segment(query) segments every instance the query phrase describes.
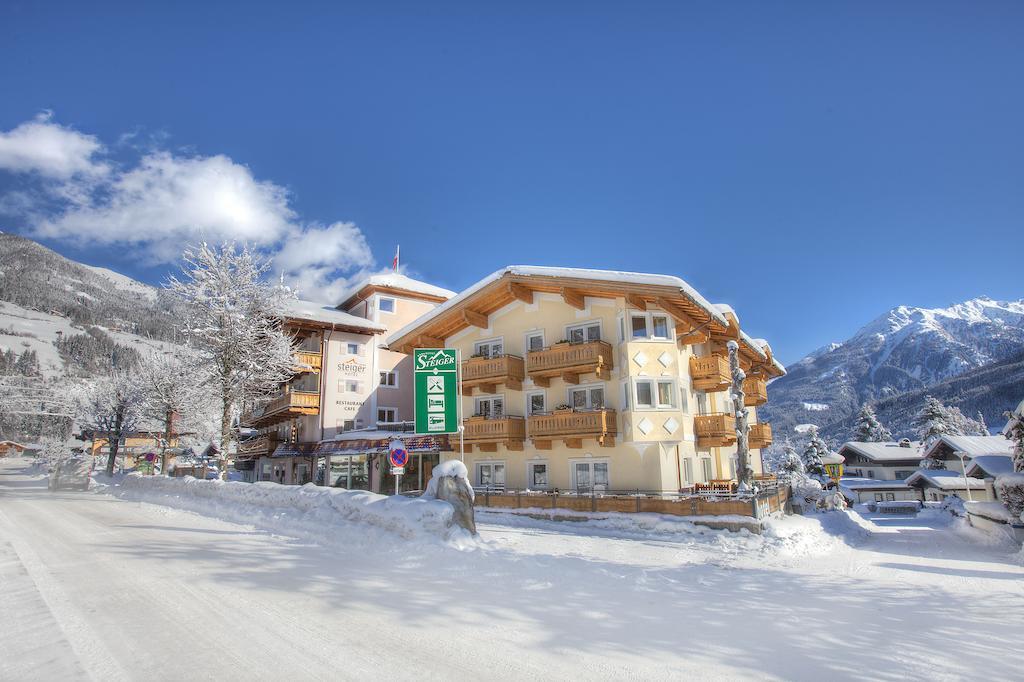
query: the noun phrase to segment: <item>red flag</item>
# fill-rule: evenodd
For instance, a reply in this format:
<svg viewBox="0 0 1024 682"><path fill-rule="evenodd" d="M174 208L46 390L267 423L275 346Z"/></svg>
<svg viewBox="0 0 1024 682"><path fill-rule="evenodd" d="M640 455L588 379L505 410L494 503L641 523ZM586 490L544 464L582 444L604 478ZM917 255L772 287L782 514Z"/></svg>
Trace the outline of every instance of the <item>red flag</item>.
<svg viewBox="0 0 1024 682"><path fill-rule="evenodd" d="M400 246L396 245L396 251L394 256L392 265L393 271L398 272L399 264L399 254Z"/></svg>

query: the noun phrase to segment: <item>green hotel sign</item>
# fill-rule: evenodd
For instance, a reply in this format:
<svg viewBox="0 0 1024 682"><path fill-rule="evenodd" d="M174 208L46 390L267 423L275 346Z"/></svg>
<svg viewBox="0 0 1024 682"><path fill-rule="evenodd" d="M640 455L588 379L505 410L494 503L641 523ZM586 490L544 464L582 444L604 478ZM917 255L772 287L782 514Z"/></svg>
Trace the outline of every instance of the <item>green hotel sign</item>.
<svg viewBox="0 0 1024 682"><path fill-rule="evenodd" d="M413 356L414 369L415 430L417 434L458 433L458 373L459 369L457 351L453 349L416 349Z"/></svg>

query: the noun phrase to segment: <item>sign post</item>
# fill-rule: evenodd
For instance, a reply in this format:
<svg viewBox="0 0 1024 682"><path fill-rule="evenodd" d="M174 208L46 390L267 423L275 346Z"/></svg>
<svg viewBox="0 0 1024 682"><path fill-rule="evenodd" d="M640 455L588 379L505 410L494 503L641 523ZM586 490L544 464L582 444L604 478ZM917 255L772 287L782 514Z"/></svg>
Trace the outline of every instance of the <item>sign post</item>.
<svg viewBox="0 0 1024 682"><path fill-rule="evenodd" d="M395 475L395 495L399 495L400 485L400 478L404 473L404 468L408 461L408 452L404 443L400 440L393 440L389 445L389 460L392 466L391 473Z"/></svg>
<svg viewBox="0 0 1024 682"><path fill-rule="evenodd" d="M461 421L461 377L459 352L455 349L416 349L414 353L414 383L415 433L422 435L447 434L460 433L460 457L464 461L463 431Z"/></svg>

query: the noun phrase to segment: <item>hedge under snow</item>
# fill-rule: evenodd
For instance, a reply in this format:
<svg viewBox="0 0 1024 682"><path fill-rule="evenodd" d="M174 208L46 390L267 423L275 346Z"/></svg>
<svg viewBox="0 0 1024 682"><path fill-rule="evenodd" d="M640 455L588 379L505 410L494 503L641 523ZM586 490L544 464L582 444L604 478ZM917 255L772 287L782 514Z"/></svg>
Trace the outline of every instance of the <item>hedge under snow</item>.
<svg viewBox="0 0 1024 682"><path fill-rule="evenodd" d="M108 491L119 497L162 504L220 518L266 526L288 533L330 534L332 526L362 524L390 531L409 539L425 538L448 539L453 531L453 506L447 502L434 499L386 496L370 492L321 487L311 483L301 486L286 486L270 482L245 483L235 481L201 480L191 477L173 478L132 474L125 477L119 485L109 487Z"/></svg>

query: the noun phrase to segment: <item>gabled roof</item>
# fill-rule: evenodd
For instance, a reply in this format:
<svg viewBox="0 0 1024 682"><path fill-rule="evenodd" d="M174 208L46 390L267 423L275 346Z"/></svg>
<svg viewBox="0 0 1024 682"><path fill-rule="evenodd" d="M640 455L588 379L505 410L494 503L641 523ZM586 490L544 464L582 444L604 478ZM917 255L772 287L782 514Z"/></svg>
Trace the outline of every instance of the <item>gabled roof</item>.
<svg viewBox="0 0 1024 682"><path fill-rule="evenodd" d="M843 444L840 449L840 453L847 449L870 460L882 463L888 461L921 460L920 443L912 442L909 447L900 447L898 442L864 442L852 441Z"/></svg>
<svg viewBox="0 0 1024 682"><path fill-rule="evenodd" d="M344 294L337 308L347 309L378 291L440 303L456 296L456 292L409 277L399 273L382 273L370 276L356 284Z"/></svg>
<svg viewBox="0 0 1024 682"><path fill-rule="evenodd" d="M967 475L974 477L994 478L1002 474L1012 473L1014 472L1012 457L1001 455L982 455L972 458L967 467Z"/></svg>
<svg viewBox="0 0 1024 682"><path fill-rule="evenodd" d="M969 484L971 490L977 489L982 490L986 488L983 480L971 477L966 477L957 471L926 469L920 469L906 479L906 485L911 486L922 484L943 490L966 490Z"/></svg>
<svg viewBox="0 0 1024 682"><path fill-rule="evenodd" d="M327 326L371 334L382 333L387 330L385 326L367 319L356 316L319 303L296 299L286 300L284 313L286 319L291 320L314 323L318 326Z"/></svg>
<svg viewBox="0 0 1024 682"><path fill-rule="evenodd" d="M561 294L568 301L581 301L587 296L603 298L625 297L633 306L644 306L650 303L666 311L679 322L684 319L691 332L705 331L713 335L728 336L740 341L745 357L770 367L773 375L785 374L785 368L773 358L767 343L756 341L740 330L735 314L729 306L712 304L684 280L668 275L587 269L520 265L513 265L494 272L391 335L386 342L395 350L414 348L422 337L431 343L444 339L469 325L472 317L491 313L516 299L532 301L533 292Z"/></svg>
<svg viewBox="0 0 1024 682"><path fill-rule="evenodd" d="M939 451L954 452L963 452L965 457L975 457L985 455L1012 455L1013 442L1002 435L995 436L943 436L932 444L926 453L927 456L935 456Z"/></svg>

